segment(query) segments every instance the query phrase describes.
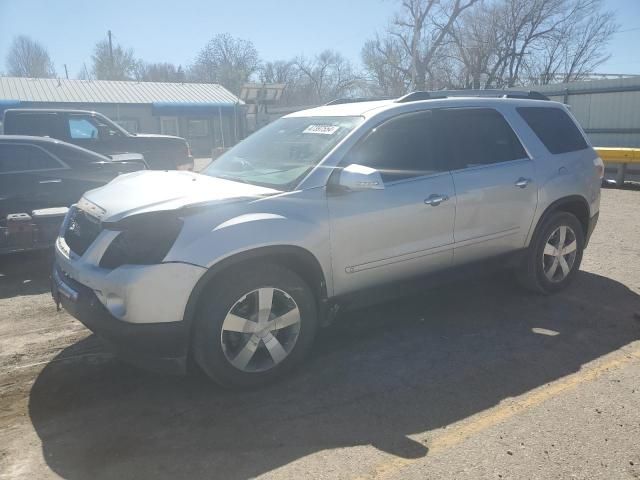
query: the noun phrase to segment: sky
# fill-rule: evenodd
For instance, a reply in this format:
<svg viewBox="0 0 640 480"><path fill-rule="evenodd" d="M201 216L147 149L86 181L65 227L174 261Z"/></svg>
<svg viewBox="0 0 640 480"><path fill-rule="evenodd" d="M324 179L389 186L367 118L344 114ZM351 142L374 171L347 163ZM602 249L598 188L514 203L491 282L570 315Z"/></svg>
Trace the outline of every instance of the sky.
<svg viewBox="0 0 640 480"><path fill-rule="evenodd" d="M45 45L54 61L58 75L64 75L64 63L68 66L70 78L75 78L86 63L89 69L92 50L96 42L106 37L107 30L111 30L115 42L134 49L136 57L151 62L169 62L186 66L193 61L197 53L213 35L224 32L253 41L263 60L289 59L298 55L311 56L326 48L336 49L354 62L359 62L361 48L365 40L382 31L397 8L398 0L324 0L320 1L298 0L184 0L180 1L152 0L112 0L100 1L78 0L0 0L0 71L6 70L5 59L12 39L15 35L26 34ZM620 30L610 45L611 58L597 70L606 73L640 73L640 0L605 0L606 8L616 12Z"/></svg>

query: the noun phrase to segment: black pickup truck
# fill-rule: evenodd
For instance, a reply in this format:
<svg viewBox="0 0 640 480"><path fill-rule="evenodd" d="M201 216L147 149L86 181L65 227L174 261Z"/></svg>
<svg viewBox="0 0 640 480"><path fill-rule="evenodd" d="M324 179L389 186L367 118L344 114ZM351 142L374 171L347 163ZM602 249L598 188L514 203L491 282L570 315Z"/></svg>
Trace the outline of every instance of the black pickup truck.
<svg viewBox="0 0 640 480"><path fill-rule="evenodd" d="M102 114L89 111L57 109L7 109L4 114L4 134L9 135L20 135L43 136L54 138L109 156L127 153L135 153L142 154L149 168L158 170L173 169L193 170L193 160L189 146L185 139L172 136L148 134L131 134Z"/></svg>

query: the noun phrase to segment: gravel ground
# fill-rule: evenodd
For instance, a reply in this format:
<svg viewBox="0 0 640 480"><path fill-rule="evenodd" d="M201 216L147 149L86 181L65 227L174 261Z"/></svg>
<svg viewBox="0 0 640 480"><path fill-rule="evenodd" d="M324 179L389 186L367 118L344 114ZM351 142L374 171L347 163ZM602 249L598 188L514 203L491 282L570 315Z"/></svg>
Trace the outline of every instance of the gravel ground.
<svg viewBox="0 0 640 480"><path fill-rule="evenodd" d="M57 312L48 292L48 260L43 253L0 258L0 478L139 479L352 478L437 479L560 478L640 479L640 191L604 190L600 221L575 282L566 292L548 298L521 293L507 273L461 282L415 296L343 315L339 322L322 333L309 360L289 379L259 391L238 393L220 390L200 376L170 377L143 372L113 359L90 332L64 312Z"/></svg>

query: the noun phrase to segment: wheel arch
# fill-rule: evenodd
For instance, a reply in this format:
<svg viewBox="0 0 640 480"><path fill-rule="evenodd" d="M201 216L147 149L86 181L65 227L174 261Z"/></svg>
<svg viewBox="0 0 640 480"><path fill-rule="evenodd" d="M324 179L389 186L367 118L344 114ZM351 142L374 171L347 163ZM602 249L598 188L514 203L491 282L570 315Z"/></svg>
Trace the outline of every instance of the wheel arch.
<svg viewBox="0 0 640 480"><path fill-rule="evenodd" d="M287 267L302 277L311 288L314 295L320 312L327 298L327 284L324 272L318 259L309 251L302 247L290 245L279 245L275 246L267 246L249 250L232 255L215 264L202 276L193 289L190 295L185 310L184 319L190 331L201 303L202 295L226 270L251 262L272 262Z"/></svg>
<svg viewBox="0 0 640 480"><path fill-rule="evenodd" d="M579 195L573 195L561 198L551 203L544 211L541 215L529 239L528 245L533 240L541 227L549 216L556 212L560 211L570 213L576 216L582 227L585 239L588 237L590 214L590 209L589 204L585 198Z"/></svg>

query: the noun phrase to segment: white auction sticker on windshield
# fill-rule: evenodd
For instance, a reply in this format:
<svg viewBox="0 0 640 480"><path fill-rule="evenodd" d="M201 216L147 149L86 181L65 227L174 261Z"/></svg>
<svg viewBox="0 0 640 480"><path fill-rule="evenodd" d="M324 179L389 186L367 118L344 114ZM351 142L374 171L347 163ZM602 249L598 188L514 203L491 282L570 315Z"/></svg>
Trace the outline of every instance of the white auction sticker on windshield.
<svg viewBox="0 0 640 480"><path fill-rule="evenodd" d="M330 125L309 125L302 133L307 133L327 135L332 135L339 130L340 126Z"/></svg>

